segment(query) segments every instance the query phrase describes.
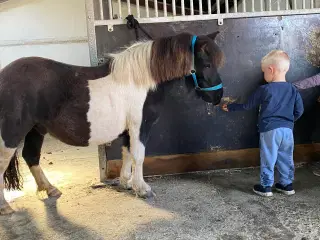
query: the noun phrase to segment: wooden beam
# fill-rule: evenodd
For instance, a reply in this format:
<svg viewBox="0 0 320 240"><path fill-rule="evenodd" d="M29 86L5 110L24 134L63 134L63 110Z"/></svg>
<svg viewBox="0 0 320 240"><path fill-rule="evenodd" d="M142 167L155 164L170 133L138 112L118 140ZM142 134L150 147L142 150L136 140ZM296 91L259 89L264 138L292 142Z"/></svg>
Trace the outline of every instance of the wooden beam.
<svg viewBox="0 0 320 240"><path fill-rule="evenodd" d="M259 149L243 149L241 150L220 151L214 152L208 152L196 154L187 154L163 156L146 157L144 163L144 176L174 174L198 171L202 171L218 169L244 168L247 167L255 167L259 166ZM296 145L295 148L294 157L295 163L311 162L315 158L315 154L319 145L314 145L309 144L305 145ZM111 160L107 161L106 176L107 179L111 179L119 177L120 171L122 164L122 160Z"/></svg>

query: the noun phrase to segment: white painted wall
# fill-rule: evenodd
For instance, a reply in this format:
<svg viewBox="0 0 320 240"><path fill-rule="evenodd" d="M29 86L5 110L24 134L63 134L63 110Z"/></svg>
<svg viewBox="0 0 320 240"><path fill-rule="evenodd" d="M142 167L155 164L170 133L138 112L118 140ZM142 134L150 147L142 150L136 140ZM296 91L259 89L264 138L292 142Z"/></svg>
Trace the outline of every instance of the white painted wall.
<svg viewBox="0 0 320 240"><path fill-rule="evenodd" d="M87 40L86 14L85 9L85 0L11 0L0 5L0 64L1 68L18 58L26 56L41 56L72 64L83 65L90 66L89 50Z"/></svg>

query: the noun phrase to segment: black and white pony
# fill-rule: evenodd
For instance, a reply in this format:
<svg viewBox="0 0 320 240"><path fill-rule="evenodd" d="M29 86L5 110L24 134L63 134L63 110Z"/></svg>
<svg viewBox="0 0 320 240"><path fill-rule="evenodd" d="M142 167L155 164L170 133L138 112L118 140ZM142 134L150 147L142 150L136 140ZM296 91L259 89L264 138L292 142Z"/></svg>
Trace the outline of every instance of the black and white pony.
<svg viewBox="0 0 320 240"><path fill-rule="evenodd" d="M50 184L39 165L40 155L44 135L48 133L66 144L77 146L99 145L112 141L122 134L126 136L128 140L123 149L123 162L120 178L121 185L126 188L133 188L138 195L143 197L148 196L152 193L150 186L146 184L143 178L143 165L145 154L145 147L151 127L159 118L164 96L164 92L175 87L177 80L185 77L186 87L207 102L217 105L221 100L223 93L222 83L218 71L223 61L224 57L214 40L218 32L198 37L185 33L170 37L166 37L151 41L136 43L120 53L110 54L105 65L94 67L85 67L73 66L47 59L37 57L21 58L6 66L0 73L0 127L1 131L0 146L0 214L6 214L14 212L4 198L4 186L8 189L21 189L21 184L18 168L17 149L20 142L24 141L22 154L34 177L38 187L38 191L45 191L49 197L59 197L62 193L56 188Z"/></svg>

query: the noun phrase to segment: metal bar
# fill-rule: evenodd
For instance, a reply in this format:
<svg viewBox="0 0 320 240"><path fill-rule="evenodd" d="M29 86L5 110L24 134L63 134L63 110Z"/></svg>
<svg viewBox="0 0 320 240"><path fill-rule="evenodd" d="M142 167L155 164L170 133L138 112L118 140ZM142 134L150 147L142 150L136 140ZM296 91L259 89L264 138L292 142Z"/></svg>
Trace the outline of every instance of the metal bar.
<svg viewBox="0 0 320 240"><path fill-rule="evenodd" d="M86 10L87 24L87 29L88 41L90 58L90 62L92 66L97 66L98 64L97 50L96 39L95 24L94 7L93 0L86 0L85 3ZM101 20L104 21L106 20Z"/></svg>
<svg viewBox="0 0 320 240"><path fill-rule="evenodd" d="M182 16L185 16L185 4L184 0L181 0L181 12Z"/></svg>
<svg viewBox="0 0 320 240"><path fill-rule="evenodd" d="M109 19L111 19L112 21L113 17L113 13L112 4L112 0L108 0L108 6L109 10L108 8L109 12Z"/></svg>
<svg viewBox="0 0 320 240"><path fill-rule="evenodd" d="M263 11L264 10L263 5L263 0L260 0L260 11Z"/></svg>
<svg viewBox="0 0 320 240"><path fill-rule="evenodd" d="M289 10L289 0L286 0L286 10Z"/></svg>
<svg viewBox="0 0 320 240"><path fill-rule="evenodd" d="M243 9L243 12L246 12L246 0L242 0L243 7L242 11Z"/></svg>
<svg viewBox="0 0 320 240"><path fill-rule="evenodd" d="M176 16L176 1L174 0L172 0L172 6L173 16ZM146 1L147 1L148 0L146 0Z"/></svg>
<svg viewBox="0 0 320 240"><path fill-rule="evenodd" d="M132 14L131 13L131 7L130 0L127 0L127 3L128 15Z"/></svg>
<svg viewBox="0 0 320 240"><path fill-rule="evenodd" d="M103 20L104 20L104 11L103 4L102 0L99 0L99 5L100 15L100 19Z"/></svg>
<svg viewBox="0 0 320 240"><path fill-rule="evenodd" d="M158 17L158 4L157 0L154 0L154 4L155 16Z"/></svg>
<svg viewBox="0 0 320 240"><path fill-rule="evenodd" d="M107 180L107 166L106 149L106 145L99 145L98 148L99 165L100 175L100 182L103 182Z"/></svg>
<svg viewBox="0 0 320 240"><path fill-rule="evenodd" d="M118 0L119 16L119 18L122 19L122 5L121 0Z"/></svg>
<svg viewBox="0 0 320 240"><path fill-rule="evenodd" d="M166 0L163 0L163 5L164 17L167 17L167 4Z"/></svg>
<svg viewBox="0 0 320 240"><path fill-rule="evenodd" d="M296 0L293 0L293 10L296 10L297 9L297 5Z"/></svg>
<svg viewBox="0 0 320 240"><path fill-rule="evenodd" d="M145 1L146 15L147 18L149 18L149 7L148 2L150 1L146 0ZM122 0L120 0L120 1L121 1Z"/></svg>
<svg viewBox="0 0 320 240"><path fill-rule="evenodd" d="M206 20L221 19L227 19L240 18L247 17L245 18L260 17L276 16L283 15L301 15L318 14L320 9L299 9L297 10L284 10L278 11L256 12L238 13L218 14L220 15L215 14L207 15L209 14L202 15L198 15L190 16L192 15L184 16L177 16L173 17L173 16L154 18L143 18L139 19L139 23L148 23L169 22L188 21ZM122 25L127 23L122 19L116 19L112 20L95 20L95 26L116 25Z"/></svg>
<svg viewBox="0 0 320 240"><path fill-rule="evenodd" d="M225 13L229 13L229 1L227 0L225 0Z"/></svg>
<svg viewBox="0 0 320 240"><path fill-rule="evenodd" d="M208 0L208 14L212 14L211 1L212 0Z"/></svg>
<svg viewBox="0 0 320 240"><path fill-rule="evenodd" d="M190 0L190 7L191 15L194 15L194 4L193 0Z"/></svg>
<svg viewBox="0 0 320 240"><path fill-rule="evenodd" d="M238 5L237 0L234 0L234 12L237 13L238 11Z"/></svg>
<svg viewBox="0 0 320 240"><path fill-rule="evenodd" d="M137 18L138 18L142 17L140 15L140 7L139 3L140 5L139 0L136 0L136 4L137 14ZM110 1L112 0L107 0Z"/></svg>
<svg viewBox="0 0 320 240"><path fill-rule="evenodd" d="M216 0L216 2L217 14L220 14L220 0Z"/></svg>
<svg viewBox="0 0 320 240"><path fill-rule="evenodd" d="M277 0L277 8L278 12L280 9L281 11L280 0Z"/></svg>
<svg viewBox="0 0 320 240"><path fill-rule="evenodd" d="M202 1L203 0L199 0L199 14L202 15L203 15Z"/></svg>
<svg viewBox="0 0 320 240"><path fill-rule="evenodd" d="M255 10L254 2L256 1L252 0L251 5L252 5L252 9L251 9L253 13Z"/></svg>
<svg viewBox="0 0 320 240"><path fill-rule="evenodd" d="M305 0L302 0L302 9L305 9L306 8L306 4Z"/></svg>
<svg viewBox="0 0 320 240"><path fill-rule="evenodd" d="M272 11L272 4L271 0L267 1L269 2L268 10L271 11Z"/></svg>
<svg viewBox="0 0 320 240"><path fill-rule="evenodd" d="M311 9L314 8L314 0L310 0L310 7Z"/></svg>

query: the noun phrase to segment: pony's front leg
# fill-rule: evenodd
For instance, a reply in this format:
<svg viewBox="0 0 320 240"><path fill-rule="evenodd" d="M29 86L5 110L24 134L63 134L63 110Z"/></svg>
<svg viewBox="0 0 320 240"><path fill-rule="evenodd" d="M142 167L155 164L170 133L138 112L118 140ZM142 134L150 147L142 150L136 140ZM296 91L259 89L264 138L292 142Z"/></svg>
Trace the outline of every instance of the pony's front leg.
<svg viewBox="0 0 320 240"><path fill-rule="evenodd" d="M127 146L124 146L122 149L122 165L120 175L120 185L125 189L132 189L132 180L130 180L132 176L132 157L130 151L129 151Z"/></svg>
<svg viewBox="0 0 320 240"><path fill-rule="evenodd" d="M133 132L130 132L130 146L131 144L130 151L131 152L133 159L133 164L134 162L131 182L133 188L138 195L138 196L143 197L151 197L154 195L152 191L150 186L144 181L143 174L143 164L145 156L145 147L143 143L139 140L139 136L140 135L132 133L135 131L131 131Z"/></svg>

